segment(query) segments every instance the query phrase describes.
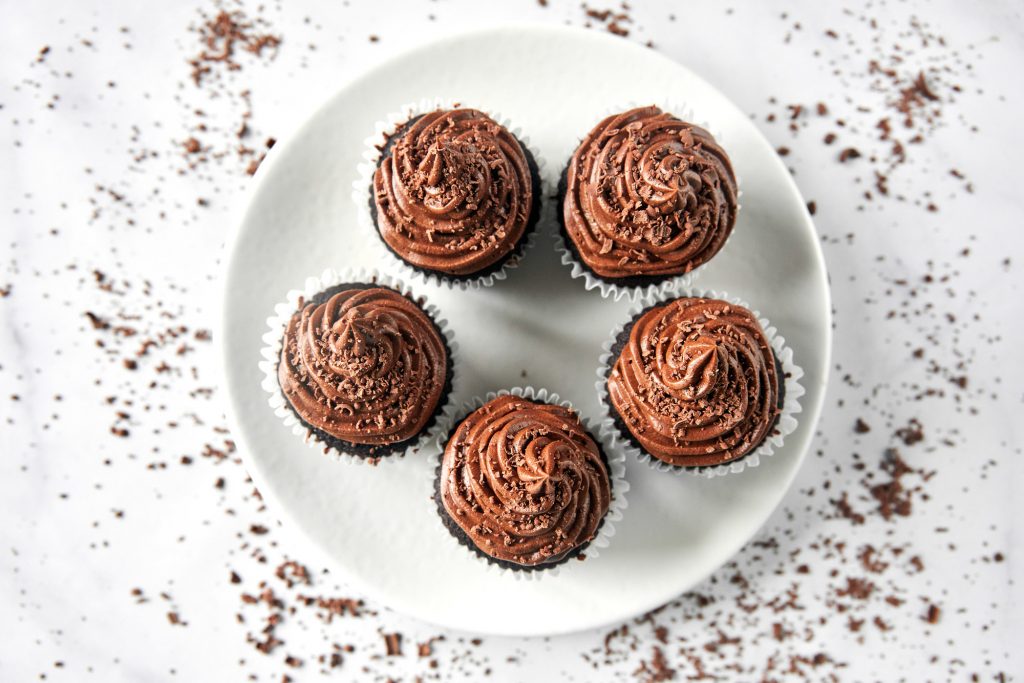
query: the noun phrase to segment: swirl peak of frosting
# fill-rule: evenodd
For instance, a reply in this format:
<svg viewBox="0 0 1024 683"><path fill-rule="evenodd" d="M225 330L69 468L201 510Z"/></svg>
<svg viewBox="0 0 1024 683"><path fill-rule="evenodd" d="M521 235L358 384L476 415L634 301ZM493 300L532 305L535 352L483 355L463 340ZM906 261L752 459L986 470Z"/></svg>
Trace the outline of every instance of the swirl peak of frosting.
<svg viewBox="0 0 1024 683"><path fill-rule="evenodd" d="M607 378L608 397L622 422L642 448L655 457L676 466L712 466L738 459L755 449L769 433L779 415L779 387L774 355L757 319L749 310L722 300L685 297L649 308L640 314L616 342L622 348Z"/></svg>
<svg viewBox="0 0 1024 683"><path fill-rule="evenodd" d="M435 413L448 377L448 352L439 330L423 309L407 297L390 288L365 285L343 285L322 293L310 301L302 304L286 325L277 376L285 397L299 418L313 429L346 443L367 446L392 446L418 436Z"/></svg>
<svg viewBox="0 0 1024 683"><path fill-rule="evenodd" d="M662 380L666 387L674 391L678 391L681 396L691 401L704 397L715 387L719 378L719 352L717 343L713 339L699 338L682 343L675 352L670 355L660 367Z"/></svg>
<svg viewBox="0 0 1024 683"><path fill-rule="evenodd" d="M645 276L669 276L683 274L710 260L722 247L734 227L737 209L737 183L728 157L708 131L681 120L652 106L633 109L604 119L584 138L571 159L564 179L563 226L581 260L597 275L609 278Z"/></svg>
<svg viewBox="0 0 1024 683"><path fill-rule="evenodd" d="M414 266L453 275L470 275L494 265L513 251L525 233L539 199L535 196L530 164L524 148L508 130L480 111L470 109L438 110L413 119L391 137L372 181L378 230L387 245L400 257Z"/></svg>
<svg viewBox="0 0 1024 683"><path fill-rule="evenodd" d="M508 395L495 398L463 419L453 431L443 453L439 483L440 501L449 517L481 552L498 560L529 567L557 562L594 538L610 506L611 485L608 471L599 449L574 412L565 407L541 403Z"/></svg>

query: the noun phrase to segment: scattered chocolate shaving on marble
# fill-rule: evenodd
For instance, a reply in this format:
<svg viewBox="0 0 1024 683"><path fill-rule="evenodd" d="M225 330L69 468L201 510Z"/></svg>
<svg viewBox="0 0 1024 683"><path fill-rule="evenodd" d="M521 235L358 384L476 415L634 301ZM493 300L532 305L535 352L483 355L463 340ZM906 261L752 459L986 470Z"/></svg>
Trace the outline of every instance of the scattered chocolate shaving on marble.
<svg viewBox="0 0 1024 683"><path fill-rule="evenodd" d="M381 634L385 642L387 656L401 656L402 654L401 646L402 640L402 633L386 633L388 634Z"/></svg>

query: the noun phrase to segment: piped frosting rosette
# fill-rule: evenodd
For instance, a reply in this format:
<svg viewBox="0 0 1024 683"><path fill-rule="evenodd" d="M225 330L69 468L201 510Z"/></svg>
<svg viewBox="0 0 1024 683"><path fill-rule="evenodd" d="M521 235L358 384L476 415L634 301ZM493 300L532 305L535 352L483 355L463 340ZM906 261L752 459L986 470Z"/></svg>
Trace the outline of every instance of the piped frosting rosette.
<svg viewBox="0 0 1024 683"><path fill-rule="evenodd" d="M544 192L540 174L543 162L509 122L483 111L438 99L409 104L379 123L375 134L366 140L367 148L353 192L362 225L385 245L394 263L408 280L423 279L452 287L487 287L506 277L508 269L517 266L535 231Z"/></svg>
<svg viewBox="0 0 1024 683"><path fill-rule="evenodd" d="M419 452L436 434L435 429L453 407L449 399L454 380L456 343L437 309L416 298L400 280L376 271L354 270L340 272L326 270L320 277L308 278L302 290L292 290L269 319L260 368L264 376L263 385L275 414L295 433L334 458L354 462L393 460L394 456Z"/></svg>
<svg viewBox="0 0 1024 683"><path fill-rule="evenodd" d="M625 493L628 489L623 455L604 451L587 421L581 420L570 404L544 389L525 387L491 393L466 404L439 434L439 462L429 481L439 516L450 535L488 566L524 579L555 575L580 560L592 561L614 534L614 522L620 519L626 506Z"/></svg>
<svg viewBox="0 0 1024 683"><path fill-rule="evenodd" d="M584 278L587 289L596 288L615 299L654 296L672 286L689 286L696 270L718 254L733 231L739 209L739 188L730 159L715 137L704 127L689 122L690 115L681 107L630 106L612 111L585 136L570 159L560 180L558 213L561 229L556 242L564 263L572 268L572 276Z"/></svg>
<svg viewBox="0 0 1024 683"><path fill-rule="evenodd" d="M633 307L628 320L614 329L599 360L597 390L605 412L600 434L607 450L622 450L662 471L684 472L709 477L739 472L758 465L762 457L771 456L796 427L803 387L798 383L804 372L793 362L793 353L777 330L740 300L711 291L673 292L645 301Z"/></svg>

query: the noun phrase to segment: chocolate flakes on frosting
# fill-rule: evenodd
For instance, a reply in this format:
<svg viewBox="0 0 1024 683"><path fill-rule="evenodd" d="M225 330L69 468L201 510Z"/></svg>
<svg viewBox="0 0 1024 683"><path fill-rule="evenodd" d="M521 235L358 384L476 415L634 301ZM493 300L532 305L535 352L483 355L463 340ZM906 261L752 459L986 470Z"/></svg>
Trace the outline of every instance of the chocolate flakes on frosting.
<svg viewBox="0 0 1024 683"><path fill-rule="evenodd" d="M464 418L451 433L443 454L438 477L438 502L443 519L453 534L502 566L521 569L538 568L555 564L578 553L596 536L611 502L611 480L603 454L574 411L562 406L540 403L507 394L493 399Z"/></svg>
<svg viewBox="0 0 1024 683"><path fill-rule="evenodd" d="M589 270L602 278L619 279L654 277L661 278L685 274L708 261L720 250L733 229L737 212L737 183L728 157L709 132L650 105L605 118L586 136L572 156L561 182L562 207L561 222L570 248Z"/></svg>
<svg viewBox="0 0 1024 683"><path fill-rule="evenodd" d="M413 119L390 137L373 178L372 210L380 236L395 255L418 269L459 277L473 276L498 267L515 252L539 216L539 176L529 151L504 127L480 111L472 109L438 110Z"/></svg>
<svg viewBox="0 0 1024 683"><path fill-rule="evenodd" d="M285 398L299 419L330 445L364 456L378 456L395 452L423 433L433 420L452 378L448 351L439 329L422 308L401 293L386 287L350 283L326 290L299 308L286 325L277 376Z"/></svg>
<svg viewBox="0 0 1024 683"><path fill-rule="evenodd" d="M746 308L717 299L683 297L645 310L623 332L613 350L618 355L607 377L608 398L616 421L648 454L671 465L687 467L715 466L737 460L757 448L770 432L779 416L780 393L776 359L756 317Z"/></svg>

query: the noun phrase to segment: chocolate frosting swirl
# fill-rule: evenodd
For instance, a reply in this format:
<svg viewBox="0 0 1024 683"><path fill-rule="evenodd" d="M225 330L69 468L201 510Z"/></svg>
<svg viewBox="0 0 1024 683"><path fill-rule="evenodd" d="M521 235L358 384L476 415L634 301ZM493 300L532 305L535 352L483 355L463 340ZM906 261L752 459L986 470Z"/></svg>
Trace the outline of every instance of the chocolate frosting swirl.
<svg viewBox="0 0 1024 683"><path fill-rule="evenodd" d="M641 447L654 457L676 466L713 466L741 458L759 446L777 420L779 390L775 357L758 321L748 309L720 300L701 298L683 298L649 308L636 318L607 379L608 396L621 421Z"/></svg>
<svg viewBox="0 0 1024 683"><path fill-rule="evenodd" d="M709 260L721 249L734 226L737 212L737 184L728 156L707 131L651 106L631 110L604 119L582 141L569 163L564 180L563 227L577 254L586 266L601 277L672 276L686 273Z"/></svg>
<svg viewBox="0 0 1024 683"><path fill-rule="evenodd" d="M452 433L443 454L439 486L441 501L449 517L481 552L488 556L520 566L536 566L559 561L594 538L610 506L611 486L608 471L598 447L573 410L507 395L492 400L465 418Z"/></svg>
<svg viewBox="0 0 1024 683"><path fill-rule="evenodd" d="M483 113L472 109L439 110L416 118L394 136L372 179L378 232L393 252L415 267L455 275L471 275L494 265L510 254L525 233L540 197L535 196L531 167L523 147L509 131Z"/></svg>
<svg viewBox="0 0 1024 683"><path fill-rule="evenodd" d="M285 397L301 420L314 429L347 443L370 446L389 446L416 438L434 415L446 383L449 363L446 346L438 329L421 307L405 296L389 288L363 285L347 285L324 292L299 308L286 325L277 376Z"/></svg>

